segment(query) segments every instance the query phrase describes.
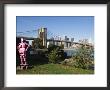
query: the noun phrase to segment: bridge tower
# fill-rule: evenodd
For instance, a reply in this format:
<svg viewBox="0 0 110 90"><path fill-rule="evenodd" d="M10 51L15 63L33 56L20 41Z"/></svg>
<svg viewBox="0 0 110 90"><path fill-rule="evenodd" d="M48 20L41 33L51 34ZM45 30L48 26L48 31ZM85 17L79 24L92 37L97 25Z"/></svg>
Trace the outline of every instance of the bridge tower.
<svg viewBox="0 0 110 90"><path fill-rule="evenodd" d="M42 28L38 29L38 36L42 41L42 45L46 47L47 47L47 28Z"/></svg>

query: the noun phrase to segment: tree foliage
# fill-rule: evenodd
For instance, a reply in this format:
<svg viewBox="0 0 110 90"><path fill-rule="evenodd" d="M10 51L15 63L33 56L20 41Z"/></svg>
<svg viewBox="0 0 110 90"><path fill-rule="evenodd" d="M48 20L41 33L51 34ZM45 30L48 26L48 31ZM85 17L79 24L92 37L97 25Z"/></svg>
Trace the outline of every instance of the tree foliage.
<svg viewBox="0 0 110 90"><path fill-rule="evenodd" d="M57 49L55 49L51 51L48 56L49 60L49 62L54 63L56 63L59 58L58 55Z"/></svg>
<svg viewBox="0 0 110 90"><path fill-rule="evenodd" d="M94 51L93 47L87 47L84 45L82 45L73 57L74 62L74 66L78 68L80 68L87 69L91 67L92 63L94 60Z"/></svg>
<svg viewBox="0 0 110 90"><path fill-rule="evenodd" d="M38 38L34 39L34 41L32 43L32 48L36 49L40 49L44 48L43 43L42 45L42 40L39 38Z"/></svg>
<svg viewBox="0 0 110 90"><path fill-rule="evenodd" d="M49 45L48 50L48 56L49 62L54 63L58 63L63 60L64 60L65 56L64 58L64 51L60 49L62 48L59 46L53 45Z"/></svg>

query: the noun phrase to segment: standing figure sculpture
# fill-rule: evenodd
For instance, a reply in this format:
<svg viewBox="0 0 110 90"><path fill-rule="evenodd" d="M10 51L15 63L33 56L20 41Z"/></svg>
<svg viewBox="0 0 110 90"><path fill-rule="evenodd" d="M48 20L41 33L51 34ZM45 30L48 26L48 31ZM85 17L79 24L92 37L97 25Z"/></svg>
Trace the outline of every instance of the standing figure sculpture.
<svg viewBox="0 0 110 90"><path fill-rule="evenodd" d="M29 44L23 41L25 40L22 38L21 39L21 43L19 43L18 48L19 53L20 57L21 64L19 65L22 66L27 66L27 63L26 58L27 60L26 56L26 52L29 47Z"/></svg>

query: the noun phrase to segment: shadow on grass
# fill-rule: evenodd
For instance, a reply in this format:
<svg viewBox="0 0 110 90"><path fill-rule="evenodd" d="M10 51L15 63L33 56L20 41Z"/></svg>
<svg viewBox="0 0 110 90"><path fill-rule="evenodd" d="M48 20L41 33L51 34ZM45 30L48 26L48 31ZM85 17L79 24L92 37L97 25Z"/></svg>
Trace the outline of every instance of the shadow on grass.
<svg viewBox="0 0 110 90"><path fill-rule="evenodd" d="M34 54L32 55L27 55L27 62L29 65L28 69L32 69L34 65L35 66L46 64L48 63L48 57L47 59L44 55ZM16 65L19 66L20 64L20 60L19 55L16 59Z"/></svg>
<svg viewBox="0 0 110 90"><path fill-rule="evenodd" d="M34 55L30 55L27 59L28 64L33 65L38 65L47 64L48 62L48 58L44 57L46 56L36 54Z"/></svg>

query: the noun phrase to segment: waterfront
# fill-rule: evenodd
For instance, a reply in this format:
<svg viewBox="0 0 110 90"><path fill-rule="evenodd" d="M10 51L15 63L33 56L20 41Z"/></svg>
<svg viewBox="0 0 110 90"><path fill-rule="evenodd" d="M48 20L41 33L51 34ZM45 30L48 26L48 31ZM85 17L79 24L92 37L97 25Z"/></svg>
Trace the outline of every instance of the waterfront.
<svg viewBox="0 0 110 90"><path fill-rule="evenodd" d="M72 49L64 49L64 52L66 52L67 56L71 56L75 55L75 54L78 50L74 48Z"/></svg>
<svg viewBox="0 0 110 90"><path fill-rule="evenodd" d="M20 58L22 62L21 63L25 62L28 64L28 70L26 65L23 66L25 70L20 71L22 72L16 71L23 74L27 73L40 74L67 74L65 73L72 74L77 74L75 73L81 74L88 73L86 74L94 73L94 70L90 68L92 64L91 61L91 60L95 58L91 58L91 51L94 47L93 42L93 25L94 17L68 17L56 16L58 17L51 16L53 17L26 17L18 16L16 17L17 23L17 29L16 46L17 48L20 42L21 44L21 38L23 38L25 43L27 43L26 46L26 48L28 43L30 46L25 54L26 57L22 56L22 59L20 56L19 58L20 54L18 51L16 55L18 56L17 60L17 67L22 67L22 65L20 64ZM35 26L35 28L34 28L30 26ZM81 33L82 31L87 33ZM87 69L90 72L86 72ZM89 25L89 27L85 27ZM87 25L84 24L88 23L87 24ZM19 47L22 48L24 47ZM94 56L94 51L93 54ZM45 21L46 19L46 23ZM82 71L83 69L83 73Z"/></svg>
<svg viewBox="0 0 110 90"><path fill-rule="evenodd" d="M64 49L64 51L67 55L68 57L75 56L75 55L78 51L78 49L73 48L71 49ZM91 55L91 57L94 58L94 52L92 52ZM93 60L95 59L91 59Z"/></svg>

